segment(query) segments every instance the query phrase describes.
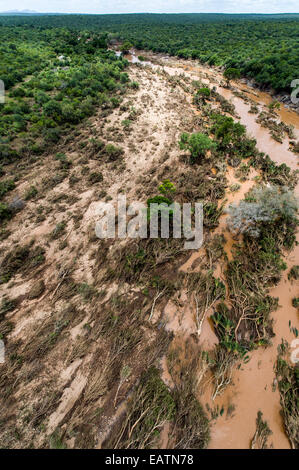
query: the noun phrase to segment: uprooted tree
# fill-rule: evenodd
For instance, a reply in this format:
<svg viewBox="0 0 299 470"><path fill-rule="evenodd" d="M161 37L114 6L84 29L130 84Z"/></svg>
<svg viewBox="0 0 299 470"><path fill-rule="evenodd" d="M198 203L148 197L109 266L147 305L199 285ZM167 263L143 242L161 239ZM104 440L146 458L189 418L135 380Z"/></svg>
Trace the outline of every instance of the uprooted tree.
<svg viewBox="0 0 299 470"><path fill-rule="evenodd" d="M293 193L289 190L285 188L280 189L274 186L254 188L246 200L241 201L239 205L230 205L228 212L229 213L228 226L232 231L241 234L245 234L254 238L258 238L261 232L262 228L266 225L281 223L294 223L296 220L296 216L298 205L297 201Z"/></svg>

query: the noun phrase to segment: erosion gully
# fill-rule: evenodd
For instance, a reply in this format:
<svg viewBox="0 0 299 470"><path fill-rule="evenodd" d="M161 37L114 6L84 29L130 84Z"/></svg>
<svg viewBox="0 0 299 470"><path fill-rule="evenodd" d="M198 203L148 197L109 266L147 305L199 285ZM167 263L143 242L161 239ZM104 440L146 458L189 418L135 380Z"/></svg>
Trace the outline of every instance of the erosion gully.
<svg viewBox="0 0 299 470"><path fill-rule="evenodd" d="M256 429L257 412L261 410L265 419L273 433L268 442L275 448L291 448L284 430L278 390L276 384L274 365L277 358L277 348L283 338L291 343L295 335L290 331L289 322L298 328L298 311L292 306L291 299L298 295L298 284L288 282L287 274L292 266L298 263L299 255L299 244L292 252L285 255L287 267L279 284L270 290L270 295L279 298L279 309L273 314L275 335L271 346L253 351L250 355L250 361L234 371L233 382L222 394L212 401L212 389L209 385L199 399L204 406L208 403L212 409L217 406L226 410L232 405L234 410L229 416L225 413L219 416L212 426L210 448L220 449L249 448ZM201 78L202 81L216 86L218 92L233 103L241 123L246 127L248 135L256 138L258 150L270 155L270 159L279 164L286 163L292 170L297 169L297 156L289 150L288 137L281 144L272 139L268 130L255 122L256 115L249 113L250 105L241 98L234 95L231 90L220 86L223 79L220 71L194 63L196 62L150 54L150 58L141 64L155 68L162 68L171 75L184 73L194 79ZM274 100L268 93L255 90L242 83L235 82L233 86L257 103L260 110ZM212 329L209 312L203 325L200 341L205 350L213 349L218 340ZM280 119L287 124L292 124L297 140L299 136L299 115L282 105L277 113ZM227 204L240 201L254 184L255 171L251 171L249 178L236 193L227 193ZM226 240L225 249L230 260L233 241L226 229L226 217L224 214L215 233L224 233ZM192 270L192 264L201 255L199 251L193 253L190 258L180 269L186 272ZM134 50L126 57L132 64L140 62ZM170 385L171 377L167 376L166 360L162 360L164 380ZM228 169L228 179L231 185L237 181L233 175L233 169ZM185 331L190 332L190 315L187 314ZM163 432L163 447L167 447L167 440ZM222 278L221 266L216 274ZM170 308L170 315L175 316L176 312ZM297 197L299 192L298 185L295 190Z"/></svg>

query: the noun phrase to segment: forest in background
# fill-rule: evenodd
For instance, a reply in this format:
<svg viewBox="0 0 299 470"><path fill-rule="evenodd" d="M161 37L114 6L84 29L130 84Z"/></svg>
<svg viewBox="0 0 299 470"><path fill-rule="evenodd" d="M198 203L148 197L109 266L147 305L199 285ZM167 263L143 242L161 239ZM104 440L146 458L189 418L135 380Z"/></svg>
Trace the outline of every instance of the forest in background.
<svg viewBox="0 0 299 470"><path fill-rule="evenodd" d="M237 68L242 76L255 80L261 88L271 88L276 92L290 92L290 85L292 80L299 77L299 14L262 15L187 14L131 14L129 15L49 15L0 16L0 22L2 41L1 56L5 55L8 40L3 35L7 27L16 26L11 33L17 37L29 28L33 36L39 31L54 27L72 30L103 31L111 33L118 39L127 39L138 49L150 50L186 58L198 59L202 63L229 68Z"/></svg>
<svg viewBox="0 0 299 470"><path fill-rule="evenodd" d="M14 28L3 26L0 30L1 44L0 48L1 54L0 77L5 82L6 100L0 106L0 165L9 163L17 158L21 158L27 155L41 155L49 145L56 144L62 135L68 132L85 118L92 115L96 106L104 106L108 109L112 109L120 104L116 93L123 93L129 79L127 73L123 72L128 61L116 57L113 52L107 50L107 35L101 33L79 32L60 28L45 29L41 28L19 27Z"/></svg>

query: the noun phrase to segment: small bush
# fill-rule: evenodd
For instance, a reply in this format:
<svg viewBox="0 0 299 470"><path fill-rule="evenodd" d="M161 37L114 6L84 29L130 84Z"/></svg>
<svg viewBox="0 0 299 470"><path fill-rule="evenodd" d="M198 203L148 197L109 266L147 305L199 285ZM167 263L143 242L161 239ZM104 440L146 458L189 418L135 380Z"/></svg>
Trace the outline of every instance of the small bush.
<svg viewBox="0 0 299 470"><path fill-rule="evenodd" d="M29 200L35 198L38 193L38 191L36 187L32 185L27 191L25 195L25 200Z"/></svg>
<svg viewBox="0 0 299 470"><path fill-rule="evenodd" d="M59 223L58 223L51 233L50 236L51 239L54 240L60 238L65 232L66 224L67 223L63 221Z"/></svg>
<svg viewBox="0 0 299 470"><path fill-rule="evenodd" d="M82 283L78 285L78 291L79 293L82 297L85 302L90 301L91 301L93 297L97 294L97 290L92 286L86 283Z"/></svg>
<svg viewBox="0 0 299 470"><path fill-rule="evenodd" d="M6 297L3 297L0 308L0 320L3 319L3 318L6 314L7 313L14 310L16 307L16 301L14 300L12 300Z"/></svg>
<svg viewBox="0 0 299 470"><path fill-rule="evenodd" d="M114 146L113 144L107 144L105 147L104 151L110 161L114 161L121 157L122 156L124 152L122 148Z"/></svg>
<svg viewBox="0 0 299 470"><path fill-rule="evenodd" d="M210 97L211 93L211 91L209 88L205 87L206 88L200 88L197 92L194 97L194 103L198 105L205 104L206 100Z"/></svg>
<svg viewBox="0 0 299 470"><path fill-rule="evenodd" d="M21 271L24 272L30 271L45 262L44 249L41 247L37 246L33 248L29 245L24 246L19 246L15 247L12 251L7 254L3 260L0 267L0 283L4 283L9 281L16 273Z"/></svg>
<svg viewBox="0 0 299 470"><path fill-rule="evenodd" d="M140 88L139 83L135 81L131 81L133 82L130 82L130 86L131 88L136 90Z"/></svg>
<svg viewBox="0 0 299 470"><path fill-rule="evenodd" d="M171 205L172 201L166 197L164 196L158 195L148 199L147 202L148 207L150 207L151 204L164 204Z"/></svg>
<svg viewBox="0 0 299 470"><path fill-rule="evenodd" d="M13 180L6 180L1 182L0 183L0 198L4 197L6 193L14 189L15 188L15 184Z"/></svg>
<svg viewBox="0 0 299 470"><path fill-rule="evenodd" d="M231 80L240 78L240 70L235 68L231 68L233 67L226 69L223 74L224 77L227 81L228 82Z"/></svg>
<svg viewBox="0 0 299 470"><path fill-rule="evenodd" d="M121 44L120 50L122 53L127 54L133 46L132 43L131 43L127 40L125 40L122 45Z"/></svg>
<svg viewBox="0 0 299 470"><path fill-rule="evenodd" d="M63 153L57 153L55 156L55 160L58 160L60 163L60 167L63 169L68 169L72 164L72 162L68 160L67 156Z"/></svg>
<svg viewBox="0 0 299 470"><path fill-rule="evenodd" d="M294 265L290 270L290 271L288 275L288 279L290 280L295 279L293 280L298 280L299 278L299 265Z"/></svg>
<svg viewBox="0 0 299 470"><path fill-rule="evenodd" d="M0 201L0 220L3 221L3 220L11 218L12 214L12 212L7 205L8 204L2 203Z"/></svg>
<svg viewBox="0 0 299 470"><path fill-rule="evenodd" d="M90 141L90 146L91 154L94 155L98 154L99 153L104 149L105 145L103 141L97 139L91 138Z"/></svg>
<svg viewBox="0 0 299 470"><path fill-rule="evenodd" d="M162 184L159 187L159 192L169 199L173 200L172 199L173 194L176 192L176 189L173 183L168 180L164 180Z"/></svg>
<svg viewBox="0 0 299 470"><path fill-rule="evenodd" d="M99 182L103 181L103 176L101 172L92 172L89 176L89 178L88 179L91 184L95 184Z"/></svg>

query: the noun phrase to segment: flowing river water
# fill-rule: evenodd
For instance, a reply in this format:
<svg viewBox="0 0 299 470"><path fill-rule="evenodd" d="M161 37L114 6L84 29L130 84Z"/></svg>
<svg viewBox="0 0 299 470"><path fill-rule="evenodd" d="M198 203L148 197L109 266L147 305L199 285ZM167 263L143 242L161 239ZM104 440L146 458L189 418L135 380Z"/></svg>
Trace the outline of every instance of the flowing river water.
<svg viewBox="0 0 299 470"><path fill-rule="evenodd" d="M212 408L218 406L227 410L229 406L232 411L229 415L225 413L216 420L212 428L210 448L249 448L251 441L256 429L256 422L257 412L261 410L265 419L273 433L268 441L276 448L291 448L288 439L284 431L278 390L275 384L274 364L277 358L277 348L283 338L291 344L295 337L289 326L289 321L293 327L298 327L298 314L291 302L294 297L298 296L298 284L289 282L287 275L290 269L294 264L298 264L299 256L299 245L290 253L286 253L285 259L287 267L279 284L270 290L270 295L279 298L279 309L273 313L275 336L272 341L272 345L264 349L260 348L251 353L249 362L236 369L233 375L233 384L227 387L223 394L212 401L210 386L199 398L204 405L208 403ZM269 155L272 160L278 164L285 163L293 170L298 168L296 154L290 151L288 137L280 144L271 137L269 130L256 123L256 115L249 113L250 105L241 98L234 95L230 89L221 87L222 77L221 73L211 68L199 65L194 62L151 54L150 59L140 63L156 68L163 66L164 70L171 75L184 73L195 80L204 76L207 83L216 84L217 91L234 105L241 122L246 127L248 135L256 138L258 150ZM274 99L268 94L249 87L241 83L234 83L234 87L243 92L257 104L260 110ZM294 131L297 141L299 136L299 115L282 105L277 115L286 124L294 126ZM208 314L204 323L200 340L206 349L213 347L217 341ZM251 173L249 178L237 193L231 193L227 195L227 203L237 202L243 198L245 193L253 186L255 174ZM227 242L225 248L230 259L233 241L225 228L225 216L221 216L217 233L224 232ZM200 252L195 252L181 269L185 271L190 270L193 263L200 256ZM132 63L140 62L134 51L126 57ZM230 184L235 183L232 169L228 169L228 176ZM298 197L299 191L298 185L294 191Z"/></svg>

